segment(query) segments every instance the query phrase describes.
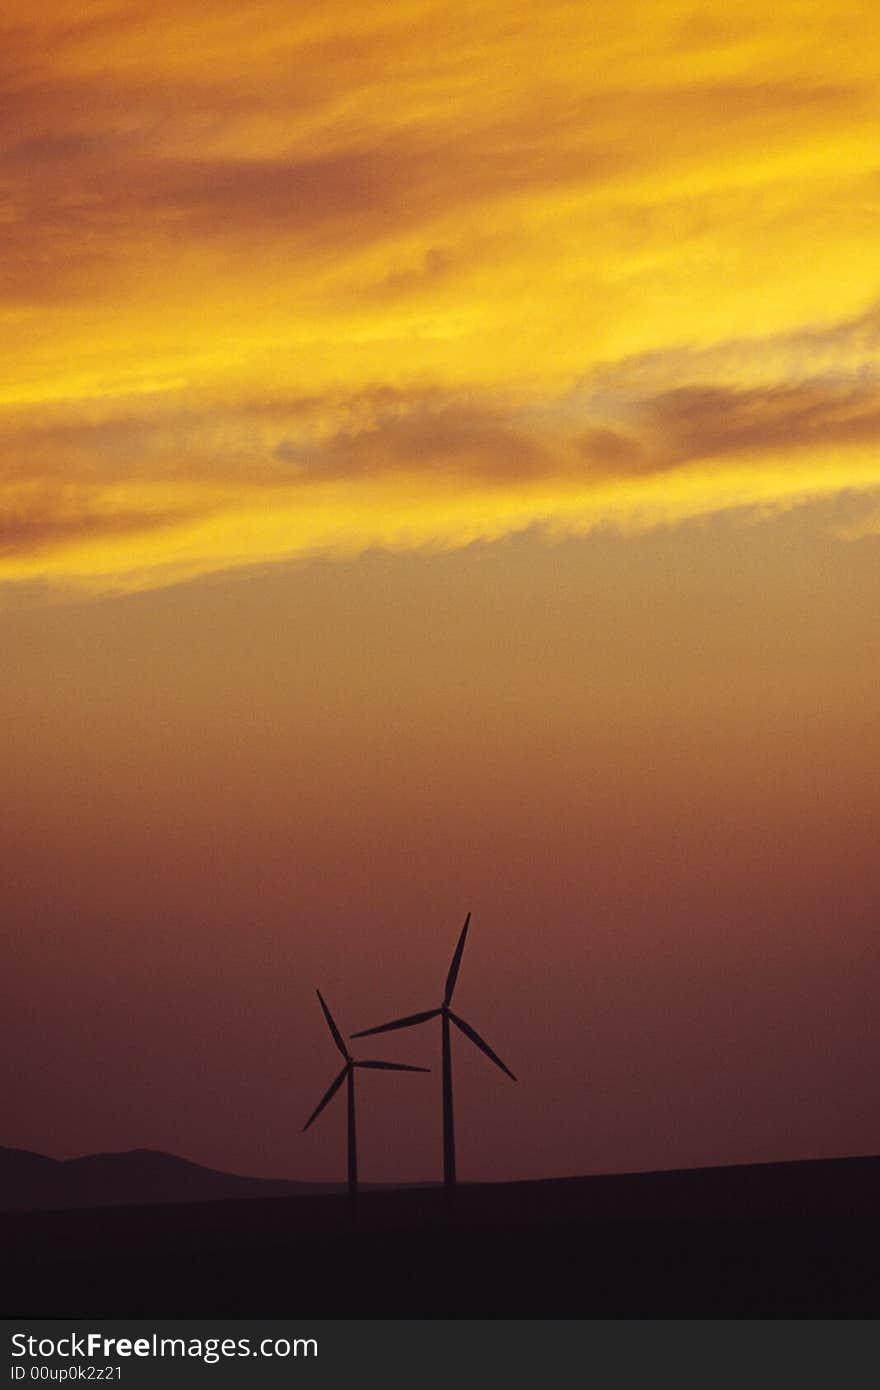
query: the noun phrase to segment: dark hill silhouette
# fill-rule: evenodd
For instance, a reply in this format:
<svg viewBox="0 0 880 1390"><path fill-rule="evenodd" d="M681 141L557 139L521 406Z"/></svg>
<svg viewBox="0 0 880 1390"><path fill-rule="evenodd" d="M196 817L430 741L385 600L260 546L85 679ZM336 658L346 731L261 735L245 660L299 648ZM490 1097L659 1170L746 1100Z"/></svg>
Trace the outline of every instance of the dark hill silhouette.
<svg viewBox="0 0 880 1390"><path fill-rule="evenodd" d="M125 1206L303 1195L339 1190L336 1185L255 1178L224 1173L158 1150L138 1149L125 1152L95 1154L67 1160L57 1160L28 1150L0 1148L0 1210L55 1209L77 1207Z"/></svg>
<svg viewBox="0 0 880 1390"><path fill-rule="evenodd" d="M341 1191L260 1199L0 1214L0 1295L8 1316L228 1317L264 1316L445 1318L450 1317L713 1317L880 1318L880 1158L864 1157L496 1184L460 1186L452 1210L439 1187L363 1191L357 1231L350 1228L348 1197Z"/></svg>

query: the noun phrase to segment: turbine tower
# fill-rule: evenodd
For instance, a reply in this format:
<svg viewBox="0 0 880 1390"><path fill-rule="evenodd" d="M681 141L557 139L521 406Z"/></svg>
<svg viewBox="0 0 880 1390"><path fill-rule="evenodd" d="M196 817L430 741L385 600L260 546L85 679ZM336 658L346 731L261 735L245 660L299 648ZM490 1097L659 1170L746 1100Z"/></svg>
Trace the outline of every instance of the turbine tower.
<svg viewBox="0 0 880 1390"><path fill-rule="evenodd" d="M428 1072L428 1068L374 1060L355 1060L350 1054L321 993L317 990L317 995L331 1034L338 1049L345 1060L345 1064L326 1092L306 1123L303 1132L307 1131L332 1099L343 1083L347 1081L348 1123L348 1191L353 1205L356 1200L358 1185L354 1074L356 1068L413 1072Z"/></svg>
<svg viewBox="0 0 880 1390"><path fill-rule="evenodd" d="M456 947L447 977L443 1001L440 1007L411 1015L353 1034L357 1038L418 1025L439 1016L441 1020L442 1060L443 1169L445 1189L448 1197L453 1193L456 1183L450 1024L454 1025L512 1080L516 1081L516 1077L472 1026L452 1011L451 1004L467 936L471 914L468 913Z"/></svg>

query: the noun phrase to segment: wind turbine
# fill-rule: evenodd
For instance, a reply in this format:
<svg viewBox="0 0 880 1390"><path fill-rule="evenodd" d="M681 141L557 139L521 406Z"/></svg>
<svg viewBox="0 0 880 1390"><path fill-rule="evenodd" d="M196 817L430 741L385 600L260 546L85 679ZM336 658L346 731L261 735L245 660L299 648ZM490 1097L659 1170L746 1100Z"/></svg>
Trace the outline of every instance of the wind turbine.
<svg viewBox="0 0 880 1390"><path fill-rule="evenodd" d="M345 1064L326 1092L306 1123L303 1132L307 1131L332 1099L343 1083L347 1081L348 1123L348 1191L353 1204L356 1198L358 1183L354 1075L355 1069L361 1068L394 1071L427 1072L427 1068L390 1062L370 1060L355 1060L350 1054L321 993L317 990L317 996L335 1044L345 1060Z"/></svg>
<svg viewBox="0 0 880 1390"><path fill-rule="evenodd" d="M411 1015L353 1034L357 1038L418 1025L439 1016L441 1020L442 1056L443 1171L446 1196L451 1196L456 1184L450 1025L454 1025L512 1080L516 1081L516 1077L497 1055L472 1027L452 1011L451 1004L464 950L471 914L468 913L456 947L447 977L443 1001L440 1007Z"/></svg>

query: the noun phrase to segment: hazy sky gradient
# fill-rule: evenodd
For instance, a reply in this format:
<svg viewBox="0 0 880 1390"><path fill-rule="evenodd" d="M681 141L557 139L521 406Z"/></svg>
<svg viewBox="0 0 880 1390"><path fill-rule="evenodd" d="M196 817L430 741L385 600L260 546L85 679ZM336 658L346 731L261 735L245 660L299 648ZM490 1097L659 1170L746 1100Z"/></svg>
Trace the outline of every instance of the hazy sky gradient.
<svg viewBox="0 0 880 1390"><path fill-rule="evenodd" d="M13 4L4 7L0 159L0 703L4 775L0 925L6 952L3 1142L61 1155L147 1144L246 1172L331 1178L342 1175L342 1113L299 1135L336 1065L313 990L320 986L346 1032L437 1002L465 911L474 921L460 982L460 1008L522 1079L515 1087L462 1042L455 1055L461 1177L489 1178L880 1151L877 912L880 731L880 264L877 257L880 22L868 3L729 5L395 4ZM368 1180L439 1175L439 1077L362 1077L363 1171ZM429 1029L369 1042L371 1054L438 1066L440 1038Z"/></svg>

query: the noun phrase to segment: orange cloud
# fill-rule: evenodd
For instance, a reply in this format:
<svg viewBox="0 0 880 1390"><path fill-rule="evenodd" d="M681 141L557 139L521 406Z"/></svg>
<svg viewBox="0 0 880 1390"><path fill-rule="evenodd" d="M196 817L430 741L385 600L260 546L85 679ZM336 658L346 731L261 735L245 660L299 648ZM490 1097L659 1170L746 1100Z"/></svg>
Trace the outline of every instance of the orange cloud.
<svg viewBox="0 0 880 1390"><path fill-rule="evenodd" d="M8 65L0 123L0 310L7 350L0 372L0 500L8 539L0 577L132 585L324 549L346 553L371 545L462 544L538 523L552 530L665 523L735 506L791 505L818 492L877 488L876 122L880 109L880 63L863 6L746 5L733 19L719 0L694 7L664 0L606 13L562 3L476 4L451 25L448 8L430 0L367 8L336 0L318 14L268 1L257 7L65 3L32 12L16 2L5 18Z"/></svg>

